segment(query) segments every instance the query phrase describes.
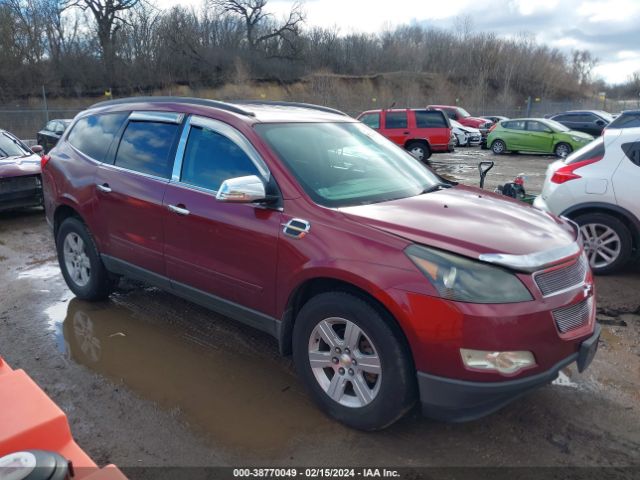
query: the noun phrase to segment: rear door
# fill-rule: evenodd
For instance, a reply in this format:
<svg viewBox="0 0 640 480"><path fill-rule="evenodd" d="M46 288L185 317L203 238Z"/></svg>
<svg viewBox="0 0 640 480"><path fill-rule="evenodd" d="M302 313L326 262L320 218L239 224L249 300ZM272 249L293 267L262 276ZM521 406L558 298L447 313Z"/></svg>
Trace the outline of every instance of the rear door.
<svg viewBox="0 0 640 480"><path fill-rule="evenodd" d="M524 148L527 143L526 121L522 120L510 120L501 124L504 131L500 136L506 142L508 150L520 150Z"/></svg>
<svg viewBox="0 0 640 480"><path fill-rule="evenodd" d="M103 253L122 261L160 275L164 275L164 260L163 255L164 241L162 227L165 211L162 203L166 187L170 179L183 115L171 112L132 112L123 128L119 142L113 148L110 161L100 165L96 173L96 211L102 227Z"/></svg>
<svg viewBox="0 0 640 480"><path fill-rule="evenodd" d="M631 212L640 220L640 196L639 192L640 178L640 135L630 136L629 134L626 141L622 139L621 146L624 156L613 176L613 186L617 203L620 206Z"/></svg>
<svg viewBox="0 0 640 480"><path fill-rule="evenodd" d="M432 147L439 149L447 149L450 138L451 129L443 112L436 110L414 110L416 127L414 135L419 138L427 138Z"/></svg>
<svg viewBox="0 0 640 480"><path fill-rule="evenodd" d="M398 145L403 146L409 138L411 133L409 129L407 110L398 110L394 111L384 111L384 127L381 133L386 137Z"/></svg>
<svg viewBox="0 0 640 480"><path fill-rule="evenodd" d="M278 236L281 228L281 211L256 204L229 203L216 200L216 192L224 180L255 174L268 184L270 174L263 160L248 140L238 131L227 124L213 119L192 116L183 133L171 182L167 188L164 200L164 221L166 270L174 288L184 295L214 303L216 309L224 311L225 307L250 309L269 315L275 314L275 297Z"/></svg>

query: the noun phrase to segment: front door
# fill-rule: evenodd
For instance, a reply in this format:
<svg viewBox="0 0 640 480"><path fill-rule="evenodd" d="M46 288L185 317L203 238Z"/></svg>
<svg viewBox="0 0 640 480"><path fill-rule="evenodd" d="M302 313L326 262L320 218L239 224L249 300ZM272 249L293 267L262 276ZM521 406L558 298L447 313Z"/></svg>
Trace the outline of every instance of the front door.
<svg viewBox="0 0 640 480"><path fill-rule="evenodd" d="M204 293L214 296L211 301L223 300L269 315L275 314L275 289L278 237L282 212L255 204L226 203L216 200L215 195L223 180L250 175L257 175L267 182L270 174L258 153L243 135L225 123L196 116L190 118L181 140L184 149L178 152L172 180L167 187L164 199L164 224L166 271L175 288L186 294L200 295Z"/></svg>
<svg viewBox="0 0 640 480"><path fill-rule="evenodd" d="M547 126L541 122L535 121L527 121L527 132L525 150L535 152L542 152L549 153L553 151L554 144L553 131Z"/></svg>

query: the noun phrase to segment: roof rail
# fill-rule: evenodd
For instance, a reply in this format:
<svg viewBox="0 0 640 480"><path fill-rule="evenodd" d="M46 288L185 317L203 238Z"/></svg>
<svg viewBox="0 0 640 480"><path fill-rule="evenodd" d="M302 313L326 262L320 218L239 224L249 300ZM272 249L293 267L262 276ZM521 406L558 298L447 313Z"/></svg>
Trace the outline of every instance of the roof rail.
<svg viewBox="0 0 640 480"><path fill-rule="evenodd" d="M310 109L345 116L350 116L345 113L339 110L328 107L312 104L299 102L277 101L244 100L233 101L234 104L245 105L260 105L273 106L296 107Z"/></svg>
<svg viewBox="0 0 640 480"><path fill-rule="evenodd" d="M207 106L216 108L238 114L248 116L255 116L254 113L229 103L213 100L189 97L163 96L143 96L139 97L130 97L113 100L109 100L96 103L89 108L103 107L107 106L138 102L149 103L166 103L168 102Z"/></svg>

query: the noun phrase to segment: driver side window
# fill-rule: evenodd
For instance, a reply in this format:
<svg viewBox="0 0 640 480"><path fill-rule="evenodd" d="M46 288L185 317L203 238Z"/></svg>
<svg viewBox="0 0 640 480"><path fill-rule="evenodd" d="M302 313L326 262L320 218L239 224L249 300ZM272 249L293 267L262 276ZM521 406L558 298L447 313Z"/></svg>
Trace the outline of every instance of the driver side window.
<svg viewBox="0 0 640 480"><path fill-rule="evenodd" d="M193 125L190 130L185 150L180 181L184 183L214 191L218 190L223 181L232 178L253 175L261 176L258 169L244 151L235 143L227 137L212 130L199 126Z"/></svg>

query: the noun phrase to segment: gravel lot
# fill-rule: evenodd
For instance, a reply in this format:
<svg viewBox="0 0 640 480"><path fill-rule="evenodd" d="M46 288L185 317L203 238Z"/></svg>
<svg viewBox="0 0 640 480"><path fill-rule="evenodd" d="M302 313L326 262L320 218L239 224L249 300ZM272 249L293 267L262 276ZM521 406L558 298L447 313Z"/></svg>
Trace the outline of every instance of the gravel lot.
<svg viewBox="0 0 640 480"><path fill-rule="evenodd" d="M443 424L424 419L416 411L386 431L370 434L349 430L323 416L312 404L297 381L290 358L279 358L274 339L148 286L124 282L110 301L90 305L74 298L62 280L55 257L53 242L41 210L0 214L0 281L3 286L0 301L0 352L14 368L24 368L68 414L76 440L101 465L110 461L121 466L245 465L524 466L640 466L640 264L619 275L596 279L603 334L599 352L590 369L579 375L572 366L556 381L484 419L464 424ZM528 190L539 192L545 169L554 158L519 155L496 157L486 151L465 148L453 154L433 156L434 168L466 183L477 184L477 162L484 157L497 162L487 181L489 189L525 170Z"/></svg>

